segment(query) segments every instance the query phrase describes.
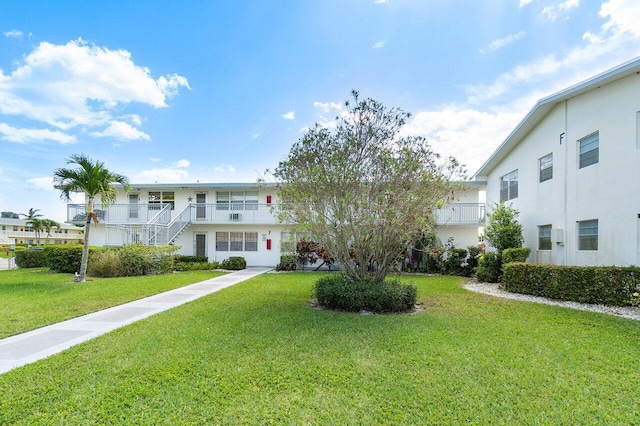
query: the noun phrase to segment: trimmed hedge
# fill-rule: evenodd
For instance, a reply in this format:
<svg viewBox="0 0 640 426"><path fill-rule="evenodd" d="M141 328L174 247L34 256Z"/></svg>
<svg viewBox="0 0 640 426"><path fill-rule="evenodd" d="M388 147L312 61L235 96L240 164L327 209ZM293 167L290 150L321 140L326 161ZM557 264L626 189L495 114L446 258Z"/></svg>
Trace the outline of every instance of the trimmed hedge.
<svg viewBox="0 0 640 426"><path fill-rule="evenodd" d="M53 271L61 273L72 273L79 272L81 263L83 246L81 245L65 245L63 246L46 246L43 250L45 261L45 266L48 267ZM90 247L89 258L95 249Z"/></svg>
<svg viewBox="0 0 640 426"><path fill-rule="evenodd" d="M180 261L175 261L174 264L174 270L179 272L199 270L212 270L220 268L220 263L216 261L210 262L196 262L190 261L186 262Z"/></svg>
<svg viewBox="0 0 640 426"><path fill-rule="evenodd" d="M600 304L616 306L627 306L631 304L633 293L640 291L640 267L588 267L566 266L516 262L504 265L504 289L511 292L544 297L560 300L594 304Z"/></svg>
<svg viewBox="0 0 640 426"><path fill-rule="evenodd" d="M480 256L475 274L477 279L484 282L497 283L502 279L502 258L500 253L488 252Z"/></svg>
<svg viewBox="0 0 640 426"><path fill-rule="evenodd" d="M14 255L16 264L19 268L28 268L45 267L45 261L44 254L42 250L16 250Z"/></svg>
<svg viewBox="0 0 640 426"><path fill-rule="evenodd" d="M184 255L176 254L172 257L174 258L174 262L187 263L207 263L208 261L208 257L206 256Z"/></svg>
<svg viewBox="0 0 640 426"><path fill-rule="evenodd" d="M320 278L316 283L314 293L318 303L325 308L354 312L358 312L364 310L378 313L405 312L414 308L417 300L417 287L412 284L405 285L396 280L387 280L380 282L370 280L354 281L337 273Z"/></svg>
<svg viewBox="0 0 640 426"><path fill-rule="evenodd" d="M294 271L297 269L298 261L298 255L280 255L280 262L276 266L276 271Z"/></svg>

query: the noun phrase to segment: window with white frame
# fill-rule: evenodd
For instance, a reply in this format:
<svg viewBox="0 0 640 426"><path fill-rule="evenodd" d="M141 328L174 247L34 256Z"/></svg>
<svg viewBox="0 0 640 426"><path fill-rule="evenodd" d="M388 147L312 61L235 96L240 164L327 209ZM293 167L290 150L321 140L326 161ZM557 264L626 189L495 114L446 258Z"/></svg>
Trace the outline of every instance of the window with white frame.
<svg viewBox="0 0 640 426"><path fill-rule="evenodd" d="M518 171L517 169L501 177L500 178L500 201L507 201L518 197Z"/></svg>
<svg viewBox="0 0 640 426"><path fill-rule="evenodd" d="M218 191L216 194L216 205L217 210L258 210L258 191Z"/></svg>
<svg viewBox="0 0 640 426"><path fill-rule="evenodd" d="M216 251L258 251L258 232L216 232Z"/></svg>
<svg viewBox="0 0 640 426"><path fill-rule="evenodd" d="M544 182L553 178L553 153L551 153L539 159L539 182Z"/></svg>
<svg viewBox="0 0 640 426"><path fill-rule="evenodd" d="M599 163L599 132L596 132L584 138L583 138L578 141L579 145L579 169L584 168L591 165Z"/></svg>
<svg viewBox="0 0 640 426"><path fill-rule="evenodd" d="M171 210L174 210L175 206L175 193L172 191L149 191L148 196L149 210L160 210L162 205L163 204L171 204Z"/></svg>
<svg viewBox="0 0 640 426"><path fill-rule="evenodd" d="M552 248L551 237L551 233L552 225L543 225L538 227L538 250L551 250Z"/></svg>
<svg viewBox="0 0 640 426"><path fill-rule="evenodd" d="M579 221L578 224L578 250L589 250L593 251L598 250L598 219L593 220Z"/></svg>

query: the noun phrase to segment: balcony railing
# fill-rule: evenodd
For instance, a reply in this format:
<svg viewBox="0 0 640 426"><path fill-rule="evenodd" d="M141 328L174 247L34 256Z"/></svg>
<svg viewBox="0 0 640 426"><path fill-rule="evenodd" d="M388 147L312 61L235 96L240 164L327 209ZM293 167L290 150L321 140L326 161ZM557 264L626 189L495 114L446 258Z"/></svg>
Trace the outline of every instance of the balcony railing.
<svg viewBox="0 0 640 426"><path fill-rule="evenodd" d="M99 223L114 224L154 224L167 225L173 220L179 219L179 227L183 227L185 223L190 222L194 224L275 224L279 222L272 208L277 205L271 204L245 204L242 209L228 204L207 204L193 203L186 206L182 211L171 210L171 204L114 204L105 209L100 205L94 206ZM485 220L485 203L453 203L435 212L436 225L482 225ZM68 208L68 222L81 224L86 221L85 205L70 204Z"/></svg>
<svg viewBox="0 0 640 426"><path fill-rule="evenodd" d="M444 208L440 209L435 212L436 225L483 225L486 217L485 204L483 203L453 203L448 205Z"/></svg>

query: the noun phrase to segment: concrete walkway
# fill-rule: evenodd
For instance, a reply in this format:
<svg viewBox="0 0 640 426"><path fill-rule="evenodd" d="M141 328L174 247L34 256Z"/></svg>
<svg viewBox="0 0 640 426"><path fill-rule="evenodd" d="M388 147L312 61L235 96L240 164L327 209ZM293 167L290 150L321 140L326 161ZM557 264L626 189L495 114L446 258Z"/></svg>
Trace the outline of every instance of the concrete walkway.
<svg viewBox="0 0 640 426"><path fill-rule="evenodd" d="M255 267L235 272L128 303L117 306L0 340L0 375L10 370L45 358L113 330L199 298L271 270L271 268L259 268Z"/></svg>

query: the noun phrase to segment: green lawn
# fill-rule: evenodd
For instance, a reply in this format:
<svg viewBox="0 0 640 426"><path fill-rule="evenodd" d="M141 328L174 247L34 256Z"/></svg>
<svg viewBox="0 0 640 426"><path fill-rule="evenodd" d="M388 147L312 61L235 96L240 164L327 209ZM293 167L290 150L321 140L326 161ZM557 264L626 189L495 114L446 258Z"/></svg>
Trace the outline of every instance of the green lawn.
<svg viewBox="0 0 640 426"><path fill-rule="evenodd" d="M640 424L640 324L630 320L550 306L500 299L464 291L456 277L412 277L427 308L421 314L369 316L315 310L307 304L315 274L266 274L85 343L52 358L0 375L0 424L439 424L567 424Z"/></svg>
<svg viewBox="0 0 640 426"><path fill-rule="evenodd" d="M0 339L64 320L166 291L221 275L221 272L199 271L143 277L105 278L87 278L87 283L74 283L72 274L53 274L42 268L0 271Z"/></svg>

